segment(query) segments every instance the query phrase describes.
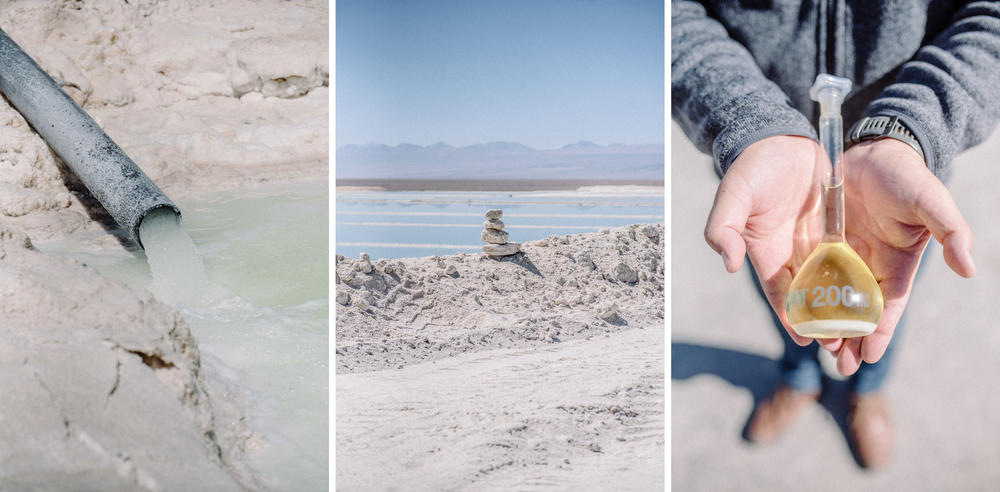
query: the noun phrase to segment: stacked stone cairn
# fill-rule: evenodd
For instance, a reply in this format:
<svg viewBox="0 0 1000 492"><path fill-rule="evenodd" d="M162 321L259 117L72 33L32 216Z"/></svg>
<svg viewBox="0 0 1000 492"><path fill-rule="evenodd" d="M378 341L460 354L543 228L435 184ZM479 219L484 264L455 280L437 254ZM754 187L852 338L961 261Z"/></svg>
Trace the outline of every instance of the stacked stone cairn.
<svg viewBox="0 0 1000 492"><path fill-rule="evenodd" d="M502 210L496 209L486 211L485 217L488 219L483 223L484 229L480 238L487 243L482 249L490 258L499 258L515 254L520 251L520 243L507 241L508 237L508 233L503 230L504 224L500 219L502 216Z"/></svg>

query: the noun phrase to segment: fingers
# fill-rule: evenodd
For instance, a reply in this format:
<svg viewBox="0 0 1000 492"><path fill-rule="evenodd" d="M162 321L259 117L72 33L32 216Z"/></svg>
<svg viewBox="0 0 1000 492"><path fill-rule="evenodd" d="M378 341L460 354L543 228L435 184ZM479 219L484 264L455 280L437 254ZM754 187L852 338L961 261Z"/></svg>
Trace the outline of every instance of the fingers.
<svg viewBox="0 0 1000 492"><path fill-rule="evenodd" d="M820 340L807 337L804 337L798 334L792 329L789 327L788 322L782 311L780 318L783 324L785 329L791 338L797 345L802 346L806 346L810 344L813 340Z"/></svg>
<svg viewBox="0 0 1000 492"><path fill-rule="evenodd" d="M950 268L963 277L970 278L975 275L976 269L971 255L972 239L972 235L971 230L967 231L956 232L946 236L943 245L945 259Z"/></svg>
<svg viewBox="0 0 1000 492"><path fill-rule="evenodd" d="M755 262L751 264L761 281L761 288L767 301L791 339L797 344L801 346L809 345L814 339L798 335L790 326L785 309L785 300L789 286L792 280L791 270L783 266L768 278L763 276L769 269Z"/></svg>
<svg viewBox="0 0 1000 492"><path fill-rule="evenodd" d="M837 358L837 371L844 376L849 376L854 374L860 366L861 362L861 349L863 338L851 338L845 339L840 349L836 354Z"/></svg>
<svg viewBox="0 0 1000 492"><path fill-rule="evenodd" d="M746 244L741 235L745 227L751 211L751 197L744 187L734 185L732 181L724 178L717 191L712 209L709 216L705 231L705 239L712 249L721 254L726 270L731 273L738 271L742 266L746 250Z"/></svg>
<svg viewBox="0 0 1000 492"><path fill-rule="evenodd" d="M971 254L973 239L973 232L965 220L947 189L936 179L928 179L930 183L919 197L917 203L917 216L943 246L943 252L945 260L949 267L958 274L967 278L974 276L976 270Z"/></svg>
<svg viewBox="0 0 1000 492"><path fill-rule="evenodd" d="M825 339L816 339L818 344L823 348L831 352L836 353L841 347L844 340L843 338L827 338Z"/></svg>
<svg viewBox="0 0 1000 492"><path fill-rule="evenodd" d="M861 347L860 355L862 360L871 364L878 362L884 354L889 344L894 333L895 328L901 317L907 301L904 297L891 300L887 299L882 316L875 331L864 338Z"/></svg>
<svg viewBox="0 0 1000 492"><path fill-rule="evenodd" d="M844 376L851 376L859 369L862 362L873 364L879 361L884 354L891 340L892 332L899 318L898 314L892 325L893 329L888 329L889 333L883 333L877 330L868 336L844 339L838 351L833 351L837 359L837 371Z"/></svg>
<svg viewBox="0 0 1000 492"><path fill-rule="evenodd" d="M783 316L781 316L781 320L784 325L786 330L793 341L797 344L801 346L807 346L815 339L806 337L799 335L792 329L788 325L787 319Z"/></svg>
<svg viewBox="0 0 1000 492"><path fill-rule="evenodd" d="M874 332L867 336L863 337L844 339L843 345L836 354L838 372L845 376L849 376L858 370L862 362L873 364L879 361L885 353L909 298L908 279L904 278L883 280L882 288L886 298L885 304L882 315Z"/></svg>

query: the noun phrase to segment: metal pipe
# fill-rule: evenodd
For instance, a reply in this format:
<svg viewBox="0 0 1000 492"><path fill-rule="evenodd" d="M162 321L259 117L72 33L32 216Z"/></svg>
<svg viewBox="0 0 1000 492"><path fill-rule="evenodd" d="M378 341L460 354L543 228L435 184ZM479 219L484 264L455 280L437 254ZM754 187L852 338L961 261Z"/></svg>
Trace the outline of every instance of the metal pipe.
<svg viewBox="0 0 1000 492"><path fill-rule="evenodd" d="M49 146L70 168L124 230L143 248L138 228L145 216L155 209L166 208L180 216L180 210L100 127L97 123L68 96L51 77L4 32L0 29L0 91L24 117Z"/></svg>

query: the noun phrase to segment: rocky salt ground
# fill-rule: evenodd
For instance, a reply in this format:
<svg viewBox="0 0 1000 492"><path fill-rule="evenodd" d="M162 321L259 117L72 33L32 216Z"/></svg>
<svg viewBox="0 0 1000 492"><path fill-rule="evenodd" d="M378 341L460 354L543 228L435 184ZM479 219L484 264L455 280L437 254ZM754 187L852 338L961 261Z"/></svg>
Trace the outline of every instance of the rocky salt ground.
<svg viewBox="0 0 1000 492"><path fill-rule="evenodd" d="M497 260L480 253L391 260L352 259L337 255L336 291L337 373L349 373L401 367L421 361L438 359L471 351L547 344L635 328L663 328L663 226L638 224L587 234L561 235L522 244L520 253Z"/></svg>
<svg viewBox="0 0 1000 492"><path fill-rule="evenodd" d="M422 490L662 490L664 486L664 364L663 226L639 224L588 234L555 236L522 244L521 253L493 260L484 253L395 260L337 258L337 485L344 490L395 490L403 482Z"/></svg>

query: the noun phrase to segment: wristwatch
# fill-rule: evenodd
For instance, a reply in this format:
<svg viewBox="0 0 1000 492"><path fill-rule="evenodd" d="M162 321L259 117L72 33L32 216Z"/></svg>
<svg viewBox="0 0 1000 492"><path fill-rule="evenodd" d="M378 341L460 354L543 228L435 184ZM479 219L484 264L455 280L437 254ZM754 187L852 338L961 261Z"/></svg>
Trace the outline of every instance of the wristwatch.
<svg viewBox="0 0 1000 492"><path fill-rule="evenodd" d="M848 135L846 148L865 141L878 140L885 138L892 138L904 142L918 152L922 159L926 160L925 155L918 141L911 131L902 124L897 116L880 116L863 117L853 125Z"/></svg>

